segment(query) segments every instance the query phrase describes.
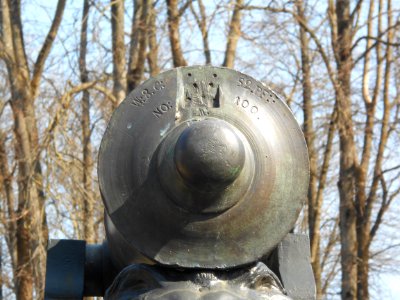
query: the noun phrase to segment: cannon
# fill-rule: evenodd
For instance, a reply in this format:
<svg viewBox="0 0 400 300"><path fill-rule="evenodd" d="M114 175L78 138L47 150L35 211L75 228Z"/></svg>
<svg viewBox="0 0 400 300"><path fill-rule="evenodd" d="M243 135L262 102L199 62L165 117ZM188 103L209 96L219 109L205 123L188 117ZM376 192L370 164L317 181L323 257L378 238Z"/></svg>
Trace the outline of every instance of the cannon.
<svg viewBox="0 0 400 300"><path fill-rule="evenodd" d="M226 68L207 66L194 66L172 69L146 81L130 93L113 113L101 143L98 162L98 174L100 190L105 209L105 223L106 241L99 245L88 245L85 241L55 240L50 241L48 252L45 295L46 299L80 299L84 296L103 296L107 299L269 299L275 295L281 299L315 299L315 285L310 262L308 236L291 233L307 195L309 176L309 165L307 149L302 132L289 108L278 94L250 76Z"/></svg>

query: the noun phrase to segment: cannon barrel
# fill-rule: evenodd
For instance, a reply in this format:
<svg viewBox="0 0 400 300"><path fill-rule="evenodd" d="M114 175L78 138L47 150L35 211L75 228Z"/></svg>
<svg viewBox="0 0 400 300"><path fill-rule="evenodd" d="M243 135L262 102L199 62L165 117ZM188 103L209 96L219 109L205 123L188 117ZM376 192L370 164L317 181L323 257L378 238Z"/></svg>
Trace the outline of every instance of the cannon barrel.
<svg viewBox="0 0 400 300"><path fill-rule="evenodd" d="M289 108L279 96L260 82L246 75L230 69L207 66L198 66L173 69L148 80L130 94L113 113L100 147L98 171L100 188L111 230L107 230L108 238L119 242L110 244L111 253L120 264L126 265L136 261L139 253L151 260L161 264L189 268L223 268L240 266L254 261L271 252L293 227L306 196L309 177L308 154L303 134ZM118 250L122 238L133 254L131 258Z"/></svg>
<svg viewBox="0 0 400 300"><path fill-rule="evenodd" d="M260 82L249 76L227 68L207 66L196 66L172 69L146 81L130 93L113 113L101 143L98 162L98 172L100 191L105 207L105 222L108 250L97 249L107 254L107 258L91 250L89 257L103 257L102 265L112 263L116 272L132 264L142 263L193 270L220 270L241 267L268 257L293 228L307 194L309 178L309 164L306 144L301 130L289 108L280 96ZM94 279L90 278L91 290L99 295L104 293L104 283L97 288Z"/></svg>

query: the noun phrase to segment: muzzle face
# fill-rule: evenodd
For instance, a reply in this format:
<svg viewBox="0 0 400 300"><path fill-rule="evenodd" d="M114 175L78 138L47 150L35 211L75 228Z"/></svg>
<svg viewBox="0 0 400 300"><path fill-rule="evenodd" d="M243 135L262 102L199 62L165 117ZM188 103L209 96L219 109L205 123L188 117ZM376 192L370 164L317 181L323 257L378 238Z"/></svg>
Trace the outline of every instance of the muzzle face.
<svg viewBox="0 0 400 300"><path fill-rule="evenodd" d="M308 154L303 135L289 108L273 91L251 77L229 69L205 66L173 69L148 80L129 94L114 113L102 141L99 157L99 182L109 224L107 232L112 254L122 266L137 261L138 252L160 264L188 268L222 269L248 264L267 254L278 244L294 225L306 196L309 178ZM125 248L123 255L118 249Z"/></svg>

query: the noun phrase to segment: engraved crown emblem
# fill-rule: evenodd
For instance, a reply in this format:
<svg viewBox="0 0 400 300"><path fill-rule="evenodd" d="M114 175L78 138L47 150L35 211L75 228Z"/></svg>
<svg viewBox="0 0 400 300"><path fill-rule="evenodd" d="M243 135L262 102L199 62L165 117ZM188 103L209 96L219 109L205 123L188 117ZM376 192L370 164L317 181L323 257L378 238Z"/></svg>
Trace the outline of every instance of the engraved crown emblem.
<svg viewBox="0 0 400 300"><path fill-rule="evenodd" d="M220 89L219 85L216 85L212 82L198 81L186 86L186 101L191 103L196 106L219 107L220 95Z"/></svg>

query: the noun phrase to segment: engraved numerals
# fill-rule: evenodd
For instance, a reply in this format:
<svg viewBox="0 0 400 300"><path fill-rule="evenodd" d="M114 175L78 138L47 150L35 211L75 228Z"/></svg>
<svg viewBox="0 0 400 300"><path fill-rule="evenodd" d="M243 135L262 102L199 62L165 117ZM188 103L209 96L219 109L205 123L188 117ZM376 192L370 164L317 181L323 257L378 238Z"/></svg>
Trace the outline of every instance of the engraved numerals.
<svg viewBox="0 0 400 300"><path fill-rule="evenodd" d="M273 95L260 85L256 83L254 83L251 79L243 77L240 77L238 80L237 85L249 91L256 96L261 99L268 101L266 102L270 102L270 98L274 103L275 101Z"/></svg>
<svg viewBox="0 0 400 300"><path fill-rule="evenodd" d="M130 99L129 103L133 105L138 107L142 107L147 103L148 103L153 96L165 88L165 83L161 80L155 80L151 87L142 89L140 93L132 98Z"/></svg>
<svg viewBox="0 0 400 300"><path fill-rule="evenodd" d="M253 114L256 114L258 111L258 107L255 105L251 105L249 101L245 99L242 99L238 96L237 96L234 103L238 106L248 111Z"/></svg>
<svg viewBox="0 0 400 300"><path fill-rule="evenodd" d="M239 79L238 86L240 86L246 89L247 89L251 90L252 82L250 79L246 79L242 77L240 78Z"/></svg>

